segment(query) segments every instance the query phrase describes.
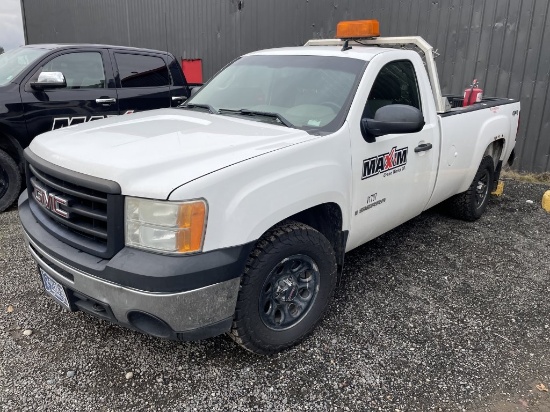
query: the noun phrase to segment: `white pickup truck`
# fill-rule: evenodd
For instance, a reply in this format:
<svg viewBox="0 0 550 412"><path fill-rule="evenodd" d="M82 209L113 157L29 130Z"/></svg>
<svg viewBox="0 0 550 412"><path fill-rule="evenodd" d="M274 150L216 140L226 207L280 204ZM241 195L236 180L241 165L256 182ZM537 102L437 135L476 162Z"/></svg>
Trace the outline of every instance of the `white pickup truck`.
<svg viewBox="0 0 550 412"><path fill-rule="evenodd" d="M302 47L274 49L247 54L225 67L182 107L139 113L51 131L36 138L25 152L28 190L19 199L19 213L29 250L36 262L46 291L68 310L82 310L96 316L154 336L182 340L202 339L226 332L246 350L269 355L298 343L313 329L325 313L343 267L345 253L405 222L445 200L453 214L469 221L482 216L503 164L511 159L519 120L520 102L505 98L487 98L463 108L459 96L442 97L431 49L421 38L377 38L365 33L340 40L314 40Z"/></svg>

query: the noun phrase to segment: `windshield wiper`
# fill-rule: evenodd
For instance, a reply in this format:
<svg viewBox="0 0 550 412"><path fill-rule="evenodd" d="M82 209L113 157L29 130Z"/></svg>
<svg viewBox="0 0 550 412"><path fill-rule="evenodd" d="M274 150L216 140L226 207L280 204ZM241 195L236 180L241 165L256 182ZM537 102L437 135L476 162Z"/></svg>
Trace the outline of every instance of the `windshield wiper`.
<svg viewBox="0 0 550 412"><path fill-rule="evenodd" d="M240 114L250 116L261 116L270 117L276 119L280 123L289 128L294 128L294 125L288 121L285 117L278 113L270 112L257 111L248 109L237 109L239 110L231 109L224 109L219 109L219 113L223 112L227 112Z"/></svg>
<svg viewBox="0 0 550 412"><path fill-rule="evenodd" d="M188 103L190 104L186 104L179 107L183 108L187 108L191 109L198 108L207 109L210 113L215 114L219 114L219 111L217 110L212 106L208 104L200 104Z"/></svg>

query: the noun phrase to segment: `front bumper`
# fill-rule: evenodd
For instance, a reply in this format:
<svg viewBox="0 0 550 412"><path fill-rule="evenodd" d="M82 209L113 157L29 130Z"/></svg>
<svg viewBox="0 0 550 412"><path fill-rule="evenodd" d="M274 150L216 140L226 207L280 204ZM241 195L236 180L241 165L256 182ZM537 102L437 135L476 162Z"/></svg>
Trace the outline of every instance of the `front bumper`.
<svg viewBox="0 0 550 412"><path fill-rule="evenodd" d="M217 251L182 257L166 256L125 248L110 260L97 258L65 244L46 231L32 213L26 193L22 193L19 203L19 214L28 247L33 258L44 271L65 288L72 310L82 310L95 316L151 335L178 340L196 340L218 335L230 329L236 303L241 274L247 257L252 245L245 245L232 250Z"/></svg>

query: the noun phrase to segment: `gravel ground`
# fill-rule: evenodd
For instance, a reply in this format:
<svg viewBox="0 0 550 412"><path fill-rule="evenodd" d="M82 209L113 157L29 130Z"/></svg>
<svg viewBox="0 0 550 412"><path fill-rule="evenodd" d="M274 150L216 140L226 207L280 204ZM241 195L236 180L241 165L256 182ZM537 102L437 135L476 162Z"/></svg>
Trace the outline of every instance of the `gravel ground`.
<svg viewBox="0 0 550 412"><path fill-rule="evenodd" d="M224 336L200 342L180 343L156 339L103 322L82 313L66 313L43 293L36 269L23 244L15 208L0 216L0 301L2 308L0 315L0 404L3 410L55 411L168 410L262 410L505 411L550 411L550 397L544 387L550 387L550 215L540 208L540 198L548 186L506 181L505 196L493 198L485 216L474 224L453 220L436 208L348 254L344 280L324 322L304 344L269 359L247 353ZM27 329L33 330L29 337L22 333Z"/></svg>

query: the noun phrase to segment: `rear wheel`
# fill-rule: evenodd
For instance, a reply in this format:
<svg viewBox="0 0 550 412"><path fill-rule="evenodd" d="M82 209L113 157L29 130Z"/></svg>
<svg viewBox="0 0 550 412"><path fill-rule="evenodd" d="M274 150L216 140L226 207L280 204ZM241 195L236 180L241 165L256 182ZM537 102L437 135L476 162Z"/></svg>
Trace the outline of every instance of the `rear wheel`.
<svg viewBox="0 0 550 412"><path fill-rule="evenodd" d="M0 212L4 211L14 203L21 190L21 175L18 167L15 161L4 151L0 150Z"/></svg>
<svg viewBox="0 0 550 412"><path fill-rule="evenodd" d="M266 355L275 353L297 344L311 332L322 317L334 292L337 277L335 254L330 242L318 231L304 224L295 222L285 222L266 233L260 240L254 251L250 255L243 275L233 324L230 335L235 341L246 349L255 353Z"/></svg>
<svg viewBox="0 0 550 412"><path fill-rule="evenodd" d="M489 198L490 191L493 186L494 172L494 163L491 156L485 156L482 160L474 178L468 190L453 197L448 201L450 212L456 217L468 221L473 221L479 219L486 210Z"/></svg>

